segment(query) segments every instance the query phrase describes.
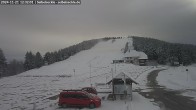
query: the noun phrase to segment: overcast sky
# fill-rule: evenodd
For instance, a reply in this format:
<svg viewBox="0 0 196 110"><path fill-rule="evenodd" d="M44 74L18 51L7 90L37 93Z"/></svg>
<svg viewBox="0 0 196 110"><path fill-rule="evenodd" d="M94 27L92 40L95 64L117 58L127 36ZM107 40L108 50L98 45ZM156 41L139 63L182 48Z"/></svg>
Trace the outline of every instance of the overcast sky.
<svg viewBox="0 0 196 110"><path fill-rule="evenodd" d="M6 6L0 5L0 47L4 52L6 56L9 60L14 58L17 59L23 59L26 51L32 51L34 52L39 51L43 54L48 51L52 51L64 48L71 45L78 43L84 40L107 37L135 35L138 36L150 37L171 42L194 44L196 44L196 0L81 0L81 5L65 5L59 6L55 5L49 6L50 5L28 6Z"/></svg>

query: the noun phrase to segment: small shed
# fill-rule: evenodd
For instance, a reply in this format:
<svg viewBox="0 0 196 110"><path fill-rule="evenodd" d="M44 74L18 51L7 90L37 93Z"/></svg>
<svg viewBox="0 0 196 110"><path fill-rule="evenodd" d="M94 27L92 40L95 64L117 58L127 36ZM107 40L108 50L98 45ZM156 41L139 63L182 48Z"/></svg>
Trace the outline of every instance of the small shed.
<svg viewBox="0 0 196 110"><path fill-rule="evenodd" d="M130 96L132 100L132 83L138 84L136 81L131 78L129 74L126 74L122 72L118 74L109 80L110 81L106 83L112 85L112 93L115 98L117 97L115 96L122 96L120 97L124 96L122 97Z"/></svg>

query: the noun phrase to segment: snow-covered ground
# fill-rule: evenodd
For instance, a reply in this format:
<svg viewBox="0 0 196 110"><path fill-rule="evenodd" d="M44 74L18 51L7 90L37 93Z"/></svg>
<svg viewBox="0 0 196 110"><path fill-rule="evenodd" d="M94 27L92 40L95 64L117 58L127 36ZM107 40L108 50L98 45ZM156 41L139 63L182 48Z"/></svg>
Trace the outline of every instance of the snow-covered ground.
<svg viewBox="0 0 196 110"><path fill-rule="evenodd" d="M160 72L157 78L159 84L162 85L166 86L166 88L173 90L178 90L182 92L182 95L193 97L194 97L194 100L196 100L196 65L193 65L189 66L184 66L174 67L170 67L166 70Z"/></svg>
<svg viewBox="0 0 196 110"><path fill-rule="evenodd" d="M0 79L0 109L3 110L54 110L59 109L57 103L58 99L53 99L53 95L54 96L58 95L60 91L64 89L68 89L81 88L86 86L90 86L90 82L94 87L98 83L103 83L107 82L107 78L112 75L112 69L114 75L121 72L125 72L131 74L132 78L139 82L143 82L142 75L156 68L149 66L138 66L130 64L112 64L112 60L119 59L123 58L124 53L123 52L126 43L128 42L132 43L132 39L124 38L122 39L117 39L114 41L111 40L107 41L101 41L95 46L92 49L83 51L75 55L64 61L58 62L54 64L31 70L18 75L4 78ZM101 108L95 108L98 110L118 110L123 109L127 110L127 108L130 110L159 110L159 106L148 100L136 93L133 93L133 101L127 101L127 102L119 100L115 101L111 101L103 100ZM83 109L88 109L87 107Z"/></svg>

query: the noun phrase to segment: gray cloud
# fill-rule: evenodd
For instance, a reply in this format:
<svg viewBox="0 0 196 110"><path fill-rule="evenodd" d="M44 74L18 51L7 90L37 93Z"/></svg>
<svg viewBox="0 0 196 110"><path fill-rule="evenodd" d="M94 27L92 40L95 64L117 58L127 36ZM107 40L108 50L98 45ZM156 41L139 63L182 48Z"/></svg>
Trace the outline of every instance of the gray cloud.
<svg viewBox="0 0 196 110"><path fill-rule="evenodd" d="M152 37L171 42L188 43L195 44L196 38L196 31L195 33L196 25L196 0L124 0L106 0L102 1L98 0L82 0L82 4L78 6L34 6L0 6L0 47L4 50L6 54L10 59L14 58L23 58L26 51L31 50L35 52L38 51L42 52L43 54L47 51L51 51L60 49L87 39L98 38L108 36L121 36L134 35Z"/></svg>

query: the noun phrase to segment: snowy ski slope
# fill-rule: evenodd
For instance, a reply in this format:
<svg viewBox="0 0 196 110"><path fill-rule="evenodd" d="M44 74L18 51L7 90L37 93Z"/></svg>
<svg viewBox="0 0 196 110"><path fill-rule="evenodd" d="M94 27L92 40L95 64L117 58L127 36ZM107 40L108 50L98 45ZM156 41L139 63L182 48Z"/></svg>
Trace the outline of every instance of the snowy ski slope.
<svg viewBox="0 0 196 110"><path fill-rule="evenodd" d="M127 42L133 43L131 38L124 38L122 39L118 39L105 41L101 41L91 49L80 52L77 54L64 61L58 62L51 65L41 67L41 68L28 71L15 76L8 77L0 79L0 110L33 110L31 109L39 110L54 110L59 109L57 103L57 99L52 96L58 95L60 91L64 89L68 89L81 88L86 86L90 86L90 82L94 87L96 83L104 83L107 81L107 77L112 75L111 71L113 68L113 74L123 72L129 73L137 81L138 76L142 75L142 73L153 70L153 67L147 66L138 66L130 64L112 64L112 60L118 59L122 59L124 55L123 51ZM132 102L126 103L119 101L113 102L105 100L102 101L102 106L95 109L102 110L114 110L125 109L129 108L131 110L142 110L143 108L146 110L159 110L159 107L143 97L136 93L134 93L133 100ZM130 52L136 52L135 50ZM116 72L114 71L116 66ZM140 106L141 103L144 106ZM83 109L88 109L87 107Z"/></svg>

